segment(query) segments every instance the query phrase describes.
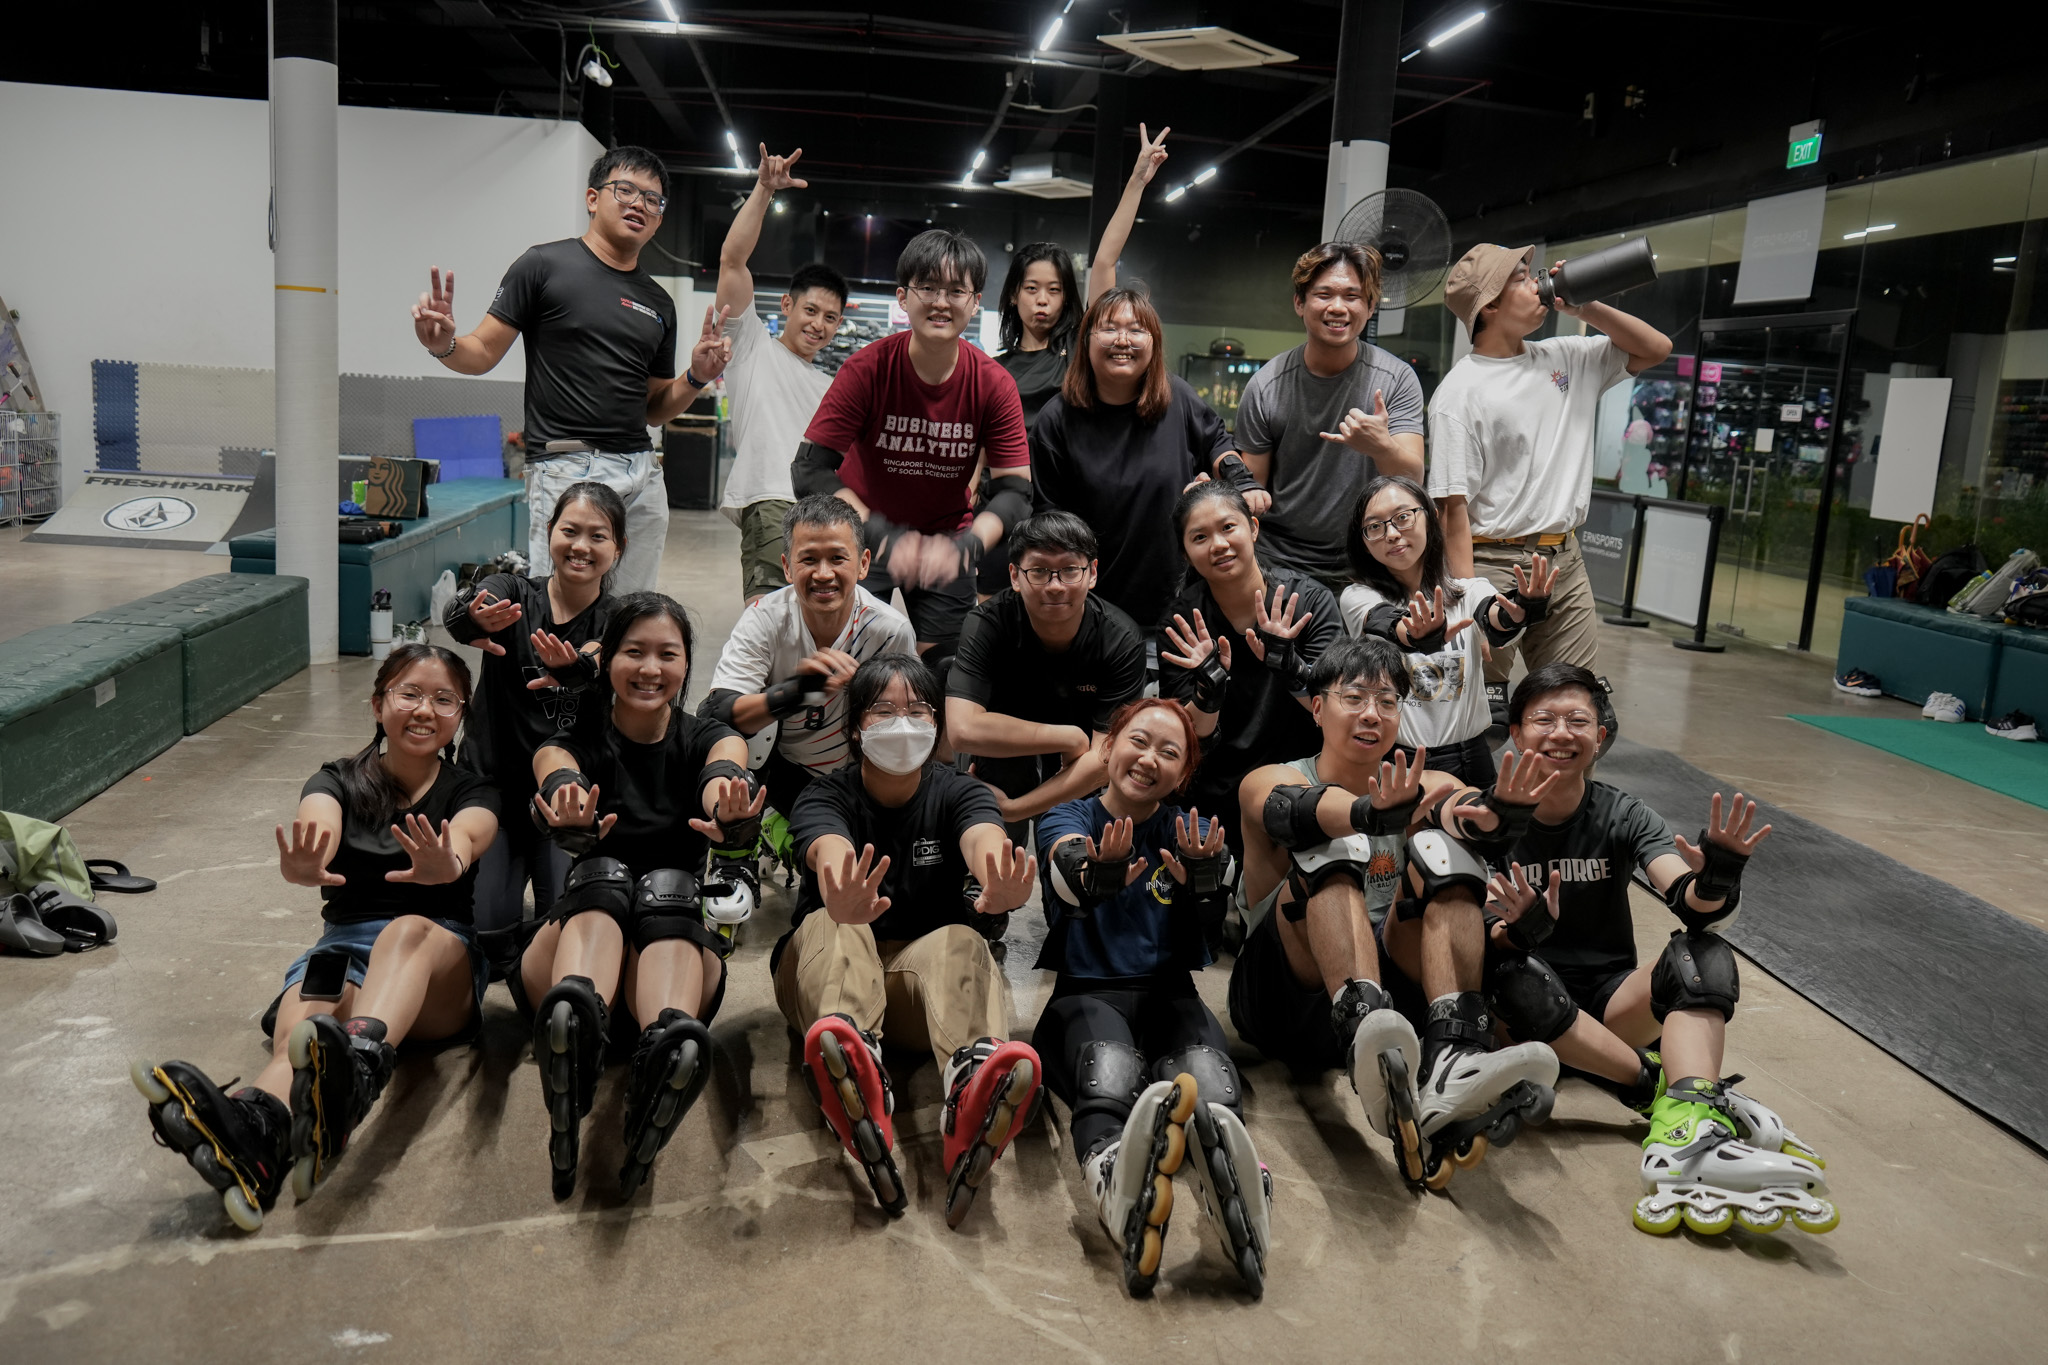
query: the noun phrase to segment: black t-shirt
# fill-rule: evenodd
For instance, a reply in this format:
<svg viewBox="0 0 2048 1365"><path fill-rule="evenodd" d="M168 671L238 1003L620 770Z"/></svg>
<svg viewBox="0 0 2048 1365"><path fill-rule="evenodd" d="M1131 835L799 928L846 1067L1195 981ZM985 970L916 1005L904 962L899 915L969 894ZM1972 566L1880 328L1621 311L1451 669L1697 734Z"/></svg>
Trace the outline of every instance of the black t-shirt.
<svg viewBox="0 0 2048 1365"><path fill-rule="evenodd" d="M1140 694L1145 682L1145 637L1127 615L1090 592L1075 637L1063 652L1048 651L1031 625L1023 599L1016 589L1005 589L973 609L963 623L946 693L979 704L991 712L1041 724L1075 726L1091 733L1104 732L1115 709Z"/></svg>
<svg viewBox="0 0 2048 1365"><path fill-rule="evenodd" d="M1020 397L1025 425L1028 431L1047 402L1058 393L1069 364L1068 353L1048 346L1035 351L1017 350L1003 351L995 357L1016 383Z"/></svg>
<svg viewBox="0 0 2048 1365"><path fill-rule="evenodd" d="M1633 869L1645 870L1656 857L1677 851L1668 825L1658 813L1630 794L1602 782L1588 780L1586 796L1577 812L1562 825L1533 824L1509 856L1514 862L1542 868L1530 878L1541 892L1553 877L1561 877L1559 917L1554 932L1539 951L1544 960L1563 971L1587 973L1627 971L1638 964L1628 890Z"/></svg>
<svg viewBox="0 0 2048 1365"><path fill-rule="evenodd" d="M1212 637L1228 633L1231 646L1230 683L1216 730L1203 743L1203 756L1188 796L1188 804L1206 812L1236 812L1240 779L1255 767L1291 760L1320 750L1323 737L1308 710L1291 695L1280 677L1255 657L1241 632L1233 630L1205 581L1196 577L1175 600L1170 611L1191 622L1198 609ZM1321 583L1301 569L1261 563L1268 602L1276 585L1300 597L1297 613L1312 613L1312 618L1295 643L1303 658L1311 664L1345 633L1337 600ZM1160 694L1194 705L1195 674L1160 658Z"/></svg>
<svg viewBox="0 0 2048 1365"><path fill-rule="evenodd" d="M510 266L488 311L521 333L526 345L525 444L530 459L542 459L549 440L580 440L606 452L635 452L647 449L647 380L675 377L678 328L673 298L642 267L622 272L602 263L579 237L532 247Z"/></svg>
<svg viewBox="0 0 2048 1365"><path fill-rule="evenodd" d="M578 767L598 788L600 815L618 814L618 821L590 855L621 860L638 876L665 867L698 873L707 847L706 837L689 826L688 820L703 817L703 771L714 744L739 735L726 725L679 710L672 712L664 738L653 744L639 744L620 733L610 718L610 695L600 690L580 707L573 729L557 733L546 742L574 754Z"/></svg>
<svg viewBox="0 0 2048 1365"><path fill-rule="evenodd" d="M521 605L521 618L509 627L487 637L507 650L504 655L484 654L479 682L471 700L460 754L463 765L493 778L509 815L521 816L537 787L532 772L532 755L558 731L573 730L581 704L602 705L606 694L597 687L562 687L532 692L526 684L548 672L532 647L531 635L545 629L576 649L602 637L615 601L602 596L566 623L553 621L547 578L532 579L512 574L490 574L479 583L480 590ZM486 637L459 602L451 606L445 625L457 642L471 646Z"/></svg>
<svg viewBox="0 0 2048 1365"><path fill-rule="evenodd" d="M478 873L475 859L456 882L431 886L385 880L385 873L410 869L412 861L390 830L412 813L431 821L435 830L463 809L478 808L500 814L499 794L487 779L458 764L443 762L431 787L420 801L372 828L364 828L353 815L340 776L341 760L325 763L302 787L301 798L318 793L334 798L341 806L343 814L339 846L327 869L347 879L346 885L321 887L324 920L338 924L382 920L410 914L473 923L473 887Z"/></svg>
<svg viewBox="0 0 2048 1365"><path fill-rule="evenodd" d="M1088 523L1099 541L1100 576L1097 591L1148 631L1156 629L1184 579L1185 564L1172 528L1172 510L1185 485L1233 447L1232 437L1216 413L1181 379L1169 376L1170 406L1155 424L1139 421L1135 403L1076 409L1057 396L1048 401L1031 429L1032 474L1038 503L1072 512Z"/></svg>
<svg viewBox="0 0 2048 1365"><path fill-rule="evenodd" d="M994 792L985 782L928 762L914 796L903 807L884 807L868 793L857 764L814 779L795 803L789 818L797 861L805 867L791 928L824 905L817 874L807 866L809 846L820 837L834 833L849 840L857 853L871 843L878 861L884 854L892 860L878 892L891 900L889 909L870 925L876 941L913 940L951 923L972 923L974 914L963 894L969 872L961 850L961 838L976 824L1003 827ZM776 948L777 959L788 936Z"/></svg>

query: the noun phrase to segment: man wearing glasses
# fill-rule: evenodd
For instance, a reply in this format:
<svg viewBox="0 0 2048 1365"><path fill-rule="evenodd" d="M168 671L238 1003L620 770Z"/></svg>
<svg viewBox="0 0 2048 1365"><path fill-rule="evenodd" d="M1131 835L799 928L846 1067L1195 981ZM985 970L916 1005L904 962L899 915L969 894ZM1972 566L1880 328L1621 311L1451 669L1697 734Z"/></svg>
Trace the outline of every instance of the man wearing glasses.
<svg viewBox="0 0 2048 1365"><path fill-rule="evenodd" d="M968 324L976 318L986 273L986 258L971 238L935 228L913 238L897 261L897 298L908 317L910 330L888 336L854 353L836 374L791 464L792 487L797 496L835 495L852 504L865 522L865 542L875 558L868 585L884 601L900 586L922 651L942 674L975 596L972 565L1031 511L1029 453L1018 390L1010 375L995 360L962 339ZM979 516L971 514L973 479L983 458L992 474L990 501Z"/></svg>
<svg viewBox="0 0 2048 1365"><path fill-rule="evenodd" d="M549 563L547 522L559 495L577 481L594 480L614 488L627 504L626 544L611 586L615 594L655 589L668 521L667 495L648 430L681 413L723 370L732 346L710 309L682 376L674 376L679 321L672 297L638 264L641 251L657 230L667 207L665 167L652 151L627 145L607 152L591 168L586 196L589 225L585 235L532 247L508 269L486 316L470 334L457 336L454 320L454 271L431 270L431 288L412 309L417 338L445 367L462 375L481 375L493 370L521 334L526 338L525 423L526 475L530 529L528 561L537 571Z"/></svg>
<svg viewBox="0 0 2048 1365"><path fill-rule="evenodd" d="M1146 654L1144 635L1128 615L1089 591L1095 586L1097 543L1088 525L1072 513L1051 510L1021 521L1009 537L1011 587L974 608L964 623L946 690L946 726L958 751L976 756L972 771L996 789L1003 817L1017 839L1023 823L1066 801L1084 797L1106 784L1102 746L1112 714L1144 689Z"/></svg>

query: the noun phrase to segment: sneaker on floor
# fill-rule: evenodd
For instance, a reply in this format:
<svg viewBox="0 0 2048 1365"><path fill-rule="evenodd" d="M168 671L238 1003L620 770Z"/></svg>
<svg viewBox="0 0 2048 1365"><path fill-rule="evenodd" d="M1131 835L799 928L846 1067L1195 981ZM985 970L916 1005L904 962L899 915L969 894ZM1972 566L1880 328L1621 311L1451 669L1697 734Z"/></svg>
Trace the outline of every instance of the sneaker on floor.
<svg viewBox="0 0 2048 1365"><path fill-rule="evenodd" d="M2039 739L2035 719L2022 711L2015 710L1995 720L1987 722L1984 727L1987 733L1999 738L2018 741L2030 741Z"/></svg>
<svg viewBox="0 0 2048 1365"><path fill-rule="evenodd" d="M1860 696L1878 696L1882 694L1880 679L1863 669L1851 669L1833 679L1836 690L1849 694Z"/></svg>
<svg viewBox="0 0 2048 1365"><path fill-rule="evenodd" d="M1958 723L1966 719L1966 706L1960 698L1952 694L1936 692L1928 697L1923 707L1923 717L1950 723Z"/></svg>

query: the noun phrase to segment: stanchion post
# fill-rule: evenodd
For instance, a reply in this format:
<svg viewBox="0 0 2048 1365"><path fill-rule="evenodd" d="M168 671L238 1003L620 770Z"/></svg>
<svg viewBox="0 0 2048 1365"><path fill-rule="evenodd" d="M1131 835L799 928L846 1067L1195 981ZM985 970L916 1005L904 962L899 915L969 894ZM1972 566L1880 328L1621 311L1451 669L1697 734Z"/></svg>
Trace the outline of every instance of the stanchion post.
<svg viewBox="0 0 2048 1365"><path fill-rule="evenodd" d="M1721 503L1705 505L1709 521L1709 537L1706 550L1700 600L1692 640L1673 640L1674 648L1696 652L1719 653L1725 650L1724 644L1707 642L1706 637L1708 618L1711 612L1712 587L1717 565L1718 545L1726 509Z"/></svg>
<svg viewBox="0 0 2048 1365"><path fill-rule="evenodd" d="M1633 616L1632 612L1638 581L1647 506L1643 496L1639 494L1632 497L1634 513L1629 562L1626 577L1623 605L1621 614L1603 617L1604 622L1613 626L1646 628L1650 623L1647 618Z"/></svg>

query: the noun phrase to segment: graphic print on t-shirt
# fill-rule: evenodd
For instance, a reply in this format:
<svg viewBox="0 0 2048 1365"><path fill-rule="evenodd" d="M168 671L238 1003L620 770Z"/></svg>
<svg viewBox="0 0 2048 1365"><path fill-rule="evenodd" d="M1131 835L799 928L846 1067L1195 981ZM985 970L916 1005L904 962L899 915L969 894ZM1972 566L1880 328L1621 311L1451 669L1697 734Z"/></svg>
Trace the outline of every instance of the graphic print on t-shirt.
<svg viewBox="0 0 2048 1365"><path fill-rule="evenodd" d="M1434 702L1446 702L1454 700L1461 695L1466 676L1466 661L1463 652L1430 655L1410 655L1408 661L1411 683L1411 696L1418 700Z"/></svg>

